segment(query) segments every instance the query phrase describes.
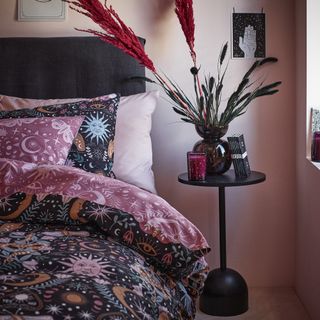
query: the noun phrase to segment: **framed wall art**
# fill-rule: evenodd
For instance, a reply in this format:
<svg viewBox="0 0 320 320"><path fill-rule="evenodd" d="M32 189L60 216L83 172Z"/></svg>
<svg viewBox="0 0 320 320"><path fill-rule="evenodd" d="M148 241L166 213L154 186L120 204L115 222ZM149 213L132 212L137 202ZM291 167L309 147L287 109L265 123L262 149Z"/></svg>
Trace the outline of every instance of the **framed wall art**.
<svg viewBox="0 0 320 320"><path fill-rule="evenodd" d="M66 4L61 0L18 0L18 21L61 21L65 20L66 12Z"/></svg>
<svg viewBox="0 0 320 320"><path fill-rule="evenodd" d="M266 54L265 33L265 15L263 12L259 13L235 13L235 11L232 15L232 58L264 58Z"/></svg>

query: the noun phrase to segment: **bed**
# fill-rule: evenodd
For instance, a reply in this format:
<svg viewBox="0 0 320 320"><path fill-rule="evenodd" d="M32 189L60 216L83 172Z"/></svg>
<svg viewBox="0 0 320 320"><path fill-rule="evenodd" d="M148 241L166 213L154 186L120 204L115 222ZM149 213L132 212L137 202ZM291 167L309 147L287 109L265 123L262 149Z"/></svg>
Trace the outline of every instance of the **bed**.
<svg viewBox="0 0 320 320"><path fill-rule="evenodd" d="M187 219L156 194L152 169L151 118L159 92L145 92L144 82L126 81L133 76L144 76L145 70L131 58L95 37L66 37L60 38L0 38L0 319L50 320L57 319L111 320L134 319L194 319L196 300L202 288L208 269L204 256L210 249L201 232Z"/></svg>

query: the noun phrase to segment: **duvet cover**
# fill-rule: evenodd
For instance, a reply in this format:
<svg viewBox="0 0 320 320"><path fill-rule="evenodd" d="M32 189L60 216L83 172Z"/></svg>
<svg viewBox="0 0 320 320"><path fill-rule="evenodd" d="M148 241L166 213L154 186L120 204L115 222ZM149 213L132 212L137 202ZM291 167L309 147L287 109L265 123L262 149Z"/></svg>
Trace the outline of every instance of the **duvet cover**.
<svg viewBox="0 0 320 320"><path fill-rule="evenodd" d="M55 165L39 165L14 160L0 159L0 319L52 320L57 319L115 319L193 319L195 312L195 301L201 291L208 268L203 256L210 250L201 232L190 222L161 198L124 182L71 167Z"/></svg>

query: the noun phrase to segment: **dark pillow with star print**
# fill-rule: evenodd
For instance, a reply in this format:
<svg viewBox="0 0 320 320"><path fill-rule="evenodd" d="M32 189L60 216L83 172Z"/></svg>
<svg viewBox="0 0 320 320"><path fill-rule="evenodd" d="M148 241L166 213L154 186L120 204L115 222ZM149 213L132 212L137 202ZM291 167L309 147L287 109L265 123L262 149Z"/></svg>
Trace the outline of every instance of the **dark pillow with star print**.
<svg viewBox="0 0 320 320"><path fill-rule="evenodd" d="M31 109L22 109L10 111L0 111L0 119L17 118L54 117L73 116L84 115L85 117L77 135L74 140L67 158L66 165L76 167L88 172L100 174L107 176L113 176L112 170L114 149L114 141L116 117L119 100L119 95L115 94L110 95L100 100L96 99L85 101L47 106L38 107Z"/></svg>

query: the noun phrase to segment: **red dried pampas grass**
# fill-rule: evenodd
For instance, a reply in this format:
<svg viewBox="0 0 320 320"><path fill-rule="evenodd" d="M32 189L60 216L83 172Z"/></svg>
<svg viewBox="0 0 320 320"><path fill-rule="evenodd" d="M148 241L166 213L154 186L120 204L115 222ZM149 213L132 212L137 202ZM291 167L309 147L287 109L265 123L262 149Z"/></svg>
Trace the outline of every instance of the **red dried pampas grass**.
<svg viewBox="0 0 320 320"><path fill-rule="evenodd" d="M195 32L195 27L193 11L193 0L177 0L175 1L176 7L175 12L177 16L184 34L185 36L186 41L190 49L190 53L192 58L195 64L196 56L196 54L194 50Z"/></svg>
<svg viewBox="0 0 320 320"><path fill-rule="evenodd" d="M70 8L88 17L100 26L105 32L88 29L84 30L78 29L76 30L87 32L97 36L102 40L117 47L140 62L143 65L155 73L156 71L153 63L145 52L144 49L139 40L131 28L128 28L111 6L107 7L107 1L105 0L104 6L99 0L62 0L70 4Z"/></svg>

